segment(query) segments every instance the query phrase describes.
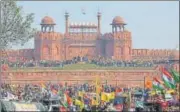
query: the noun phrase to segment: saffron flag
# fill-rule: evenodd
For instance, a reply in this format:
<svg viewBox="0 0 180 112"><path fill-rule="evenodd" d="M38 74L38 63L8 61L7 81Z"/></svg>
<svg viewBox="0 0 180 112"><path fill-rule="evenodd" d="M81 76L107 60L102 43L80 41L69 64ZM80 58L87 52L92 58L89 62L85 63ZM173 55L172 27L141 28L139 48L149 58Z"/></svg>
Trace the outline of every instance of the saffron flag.
<svg viewBox="0 0 180 112"><path fill-rule="evenodd" d="M145 88L151 89L152 87L152 82L148 76L146 79L145 77Z"/></svg>
<svg viewBox="0 0 180 112"><path fill-rule="evenodd" d="M45 84L42 82L41 81L41 86L44 90L46 88Z"/></svg>
<svg viewBox="0 0 180 112"><path fill-rule="evenodd" d="M91 105L94 105L92 106L96 105L96 101L93 97L91 100Z"/></svg>

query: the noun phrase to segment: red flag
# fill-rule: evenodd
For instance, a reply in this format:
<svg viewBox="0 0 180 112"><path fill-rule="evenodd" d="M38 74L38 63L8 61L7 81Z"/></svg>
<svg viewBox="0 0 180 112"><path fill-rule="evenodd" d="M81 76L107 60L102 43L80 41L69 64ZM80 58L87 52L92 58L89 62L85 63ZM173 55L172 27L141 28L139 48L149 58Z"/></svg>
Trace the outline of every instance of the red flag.
<svg viewBox="0 0 180 112"><path fill-rule="evenodd" d="M121 88L116 88L116 93L121 92L124 90Z"/></svg>

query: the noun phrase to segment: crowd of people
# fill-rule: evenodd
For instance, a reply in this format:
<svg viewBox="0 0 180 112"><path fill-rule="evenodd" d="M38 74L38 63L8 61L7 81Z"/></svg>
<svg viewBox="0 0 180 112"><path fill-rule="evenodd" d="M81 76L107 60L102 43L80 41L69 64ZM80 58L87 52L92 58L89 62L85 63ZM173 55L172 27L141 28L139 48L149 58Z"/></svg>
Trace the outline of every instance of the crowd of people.
<svg viewBox="0 0 180 112"><path fill-rule="evenodd" d="M51 109L48 102L48 107L44 102L45 99L48 100L55 97L57 101L59 97L60 106L61 104L60 109L64 109L67 111L75 112L76 111L92 111L96 110L103 111L129 111L129 109L133 109L137 111L156 111L167 110L167 107L171 107L171 106L175 107L179 106L179 97L178 89L170 92L167 88L162 91L158 91L152 88L148 89L137 87L122 87L117 85L103 84L98 83L94 84L90 83L72 84L64 83L46 83L42 82L39 84L27 84L23 85L7 84L1 84L1 90L0 94L2 98L11 101L22 102L30 102L28 103L37 102L43 104L48 110L52 110ZM102 57L98 57L91 59L86 58L88 57L79 57L79 56L72 59L73 60L55 61L34 61L32 60L24 62L13 62L3 61L4 65L6 63L10 67L26 68L29 67L63 67L67 65L75 64L81 62L90 64L94 64L101 67L154 67L160 64L166 63L171 66L172 62L164 61L142 61L138 60L126 61L122 61L104 58ZM149 107L145 105L147 102L148 106L150 101L154 103ZM165 97L168 92L169 97L167 98Z"/></svg>
<svg viewBox="0 0 180 112"><path fill-rule="evenodd" d="M154 66L153 62L149 61L140 61L142 62L138 61L125 61L115 60L109 59L99 58L95 58L93 59L92 59L90 63L95 64L99 66L112 67L153 67Z"/></svg>
<svg viewBox="0 0 180 112"><path fill-rule="evenodd" d="M157 61L158 60L147 61L137 60L127 61L115 60L108 58L101 57L97 57L90 59L87 58L89 57L81 57L77 56L79 57L75 57L70 60L56 61L50 61L46 60L38 61L32 60L26 61L22 61L12 62L5 60L2 62L8 64L9 67L21 67L19 68L28 67L62 67L62 69L65 65L74 64L75 64L79 62L83 62L91 64L96 64L97 66L106 67L153 67L159 64L166 64L170 65L174 63L163 60Z"/></svg>
<svg viewBox="0 0 180 112"><path fill-rule="evenodd" d="M97 110L102 111L106 110L113 111L111 110L117 111L117 105L121 105L123 110L128 111L130 111L127 109L133 108L139 111L145 109L145 105L137 102L147 102L153 99L153 98L156 99L152 102L158 102L156 101L160 99L166 101L165 97L161 95L157 92L155 96L152 98L150 93L152 90L142 88L138 87L130 87L132 88L126 87L122 88L121 86L116 86L107 84L103 84L98 86L95 84L90 84L86 83L80 84L72 84L64 83L66 84L58 83L60 84L54 83L45 83L41 82L40 84L26 84L22 86L18 85L8 84L2 84L1 89L2 89L1 94L3 98L11 99L12 100L13 99L17 101L34 102L38 102L43 104L43 100L46 99L50 99L53 97L60 97L61 107L63 107L68 111L74 112L76 111L80 111ZM177 101L178 104L174 104L179 106L179 99L176 93L172 93L174 94L170 94L174 97L170 100ZM118 97L116 96L124 94L124 96ZM97 92L99 96L97 98ZM104 96L102 95L106 95L106 97ZM110 95L112 96L107 96ZM124 98L126 99L121 99Z"/></svg>

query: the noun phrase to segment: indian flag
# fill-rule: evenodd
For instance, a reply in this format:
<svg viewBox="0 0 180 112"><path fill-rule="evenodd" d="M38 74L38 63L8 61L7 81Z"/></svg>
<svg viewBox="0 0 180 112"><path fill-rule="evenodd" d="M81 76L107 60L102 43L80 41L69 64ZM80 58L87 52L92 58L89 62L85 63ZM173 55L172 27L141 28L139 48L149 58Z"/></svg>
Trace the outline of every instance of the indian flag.
<svg viewBox="0 0 180 112"><path fill-rule="evenodd" d="M155 77L153 79L153 88L157 90L161 90L161 92L164 88L162 84L163 82L158 79Z"/></svg>
<svg viewBox="0 0 180 112"><path fill-rule="evenodd" d="M162 78L166 87L173 89L175 89L176 86L175 85L174 79L173 78L169 72L165 69L163 69L162 71L163 75L162 73Z"/></svg>
<svg viewBox="0 0 180 112"><path fill-rule="evenodd" d="M178 72L177 72L173 69L171 69L171 72L176 83L180 83L180 76Z"/></svg>
<svg viewBox="0 0 180 112"><path fill-rule="evenodd" d="M64 93L64 105L66 108L69 104L70 106L72 102L72 100L68 94L66 93Z"/></svg>
<svg viewBox="0 0 180 112"><path fill-rule="evenodd" d="M66 93L64 93L64 101L63 106L67 108L68 106L68 102Z"/></svg>

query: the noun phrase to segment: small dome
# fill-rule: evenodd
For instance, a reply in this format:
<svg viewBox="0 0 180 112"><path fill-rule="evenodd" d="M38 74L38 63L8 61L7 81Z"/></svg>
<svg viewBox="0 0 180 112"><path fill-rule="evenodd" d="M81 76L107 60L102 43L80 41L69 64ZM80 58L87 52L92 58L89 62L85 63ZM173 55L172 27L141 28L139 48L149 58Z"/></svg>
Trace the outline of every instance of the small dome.
<svg viewBox="0 0 180 112"><path fill-rule="evenodd" d="M113 19L112 24L125 24L125 23L122 17L118 16L117 16Z"/></svg>
<svg viewBox="0 0 180 112"><path fill-rule="evenodd" d="M46 16L42 19L41 24L55 24L53 19L51 17L47 16Z"/></svg>

